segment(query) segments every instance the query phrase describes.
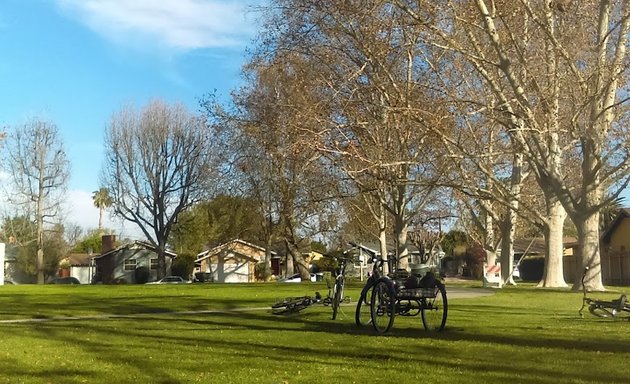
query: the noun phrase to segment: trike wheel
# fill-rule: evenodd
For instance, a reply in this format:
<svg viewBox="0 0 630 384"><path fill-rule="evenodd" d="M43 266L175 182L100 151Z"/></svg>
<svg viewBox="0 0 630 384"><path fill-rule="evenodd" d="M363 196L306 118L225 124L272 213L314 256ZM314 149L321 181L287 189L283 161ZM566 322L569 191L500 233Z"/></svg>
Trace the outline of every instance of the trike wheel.
<svg viewBox="0 0 630 384"><path fill-rule="evenodd" d="M436 290L437 290L435 297L427 297L422 300L422 309L421 314L423 325L427 331L441 331L444 329L446 322L448 310L448 306L445 286L441 282L437 282Z"/></svg>
<svg viewBox="0 0 630 384"><path fill-rule="evenodd" d="M334 290L332 302L332 320L336 320L338 310L343 297L343 293L344 285L343 278L341 278L336 281L334 288Z"/></svg>
<svg viewBox="0 0 630 384"><path fill-rule="evenodd" d="M365 287L357 303L355 314L355 322L357 326L363 326L367 325L371 323L371 298L372 284L368 283L371 285Z"/></svg>
<svg viewBox="0 0 630 384"><path fill-rule="evenodd" d="M386 278L382 278L377 281L372 289L371 300L371 320L373 327L377 333L382 334L390 330L393 324L395 313L395 306L396 300L394 288L390 282Z"/></svg>

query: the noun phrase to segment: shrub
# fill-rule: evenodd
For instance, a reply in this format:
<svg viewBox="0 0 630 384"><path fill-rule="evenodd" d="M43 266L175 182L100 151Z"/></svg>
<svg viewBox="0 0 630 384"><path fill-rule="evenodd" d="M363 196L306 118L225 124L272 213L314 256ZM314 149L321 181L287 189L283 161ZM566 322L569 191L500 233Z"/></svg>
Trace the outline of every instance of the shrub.
<svg viewBox="0 0 630 384"><path fill-rule="evenodd" d="M482 245L478 243L475 243L467 248L464 258L472 277L475 278L481 278L482 274L482 265L486 258L486 252Z"/></svg>
<svg viewBox="0 0 630 384"><path fill-rule="evenodd" d="M269 269L267 265L263 260L263 262L256 263L254 273L255 271L255 279L259 281L267 281L269 280L271 276L271 272L270 267Z"/></svg>
<svg viewBox="0 0 630 384"><path fill-rule="evenodd" d="M171 265L171 275L179 276L185 279L189 279L192 274L195 265L195 261L196 255L184 253L177 256L173 261Z"/></svg>

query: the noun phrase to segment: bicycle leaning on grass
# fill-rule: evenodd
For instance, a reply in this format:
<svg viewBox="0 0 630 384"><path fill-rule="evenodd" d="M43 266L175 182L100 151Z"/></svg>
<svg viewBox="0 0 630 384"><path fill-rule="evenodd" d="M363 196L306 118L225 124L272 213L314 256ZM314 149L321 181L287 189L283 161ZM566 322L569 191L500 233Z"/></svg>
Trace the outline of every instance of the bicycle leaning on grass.
<svg viewBox="0 0 630 384"><path fill-rule="evenodd" d="M586 267L582 276L583 300L582 306L579 311L580 317L583 317L583 311L585 307L588 307L589 312L597 317L608 318L618 318L630 320L630 305L625 294L622 294L618 299L608 300L600 300L587 297L587 290L585 284L585 278L589 268Z"/></svg>
<svg viewBox="0 0 630 384"><path fill-rule="evenodd" d="M295 313L299 312L315 303L321 303L322 301L321 295L317 291L314 297L306 295L305 296L289 297L274 303L271 307L273 314L286 314Z"/></svg>

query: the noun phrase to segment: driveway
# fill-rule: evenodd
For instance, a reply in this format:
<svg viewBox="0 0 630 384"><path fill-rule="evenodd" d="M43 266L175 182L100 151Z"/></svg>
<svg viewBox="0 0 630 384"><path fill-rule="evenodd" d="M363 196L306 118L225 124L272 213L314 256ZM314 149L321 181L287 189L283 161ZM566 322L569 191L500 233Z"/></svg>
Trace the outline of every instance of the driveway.
<svg viewBox="0 0 630 384"><path fill-rule="evenodd" d="M494 295L494 291L490 289L478 288L468 288L453 286L449 286L447 283L446 287L447 297L448 299L457 298L472 298L488 296Z"/></svg>

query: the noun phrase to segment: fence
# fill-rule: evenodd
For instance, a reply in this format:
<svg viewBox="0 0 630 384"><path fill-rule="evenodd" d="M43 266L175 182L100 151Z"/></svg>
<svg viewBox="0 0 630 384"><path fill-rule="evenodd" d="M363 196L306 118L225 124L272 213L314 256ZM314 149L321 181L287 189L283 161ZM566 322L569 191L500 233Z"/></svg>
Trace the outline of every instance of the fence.
<svg viewBox="0 0 630 384"><path fill-rule="evenodd" d="M602 251L601 256L601 266L602 280L605 285L615 285L619 286L626 285L630 285L630 252L626 251ZM576 281L576 277L581 278L582 271L576 271L576 257L572 256L565 256L563 259L565 282L572 283Z"/></svg>

